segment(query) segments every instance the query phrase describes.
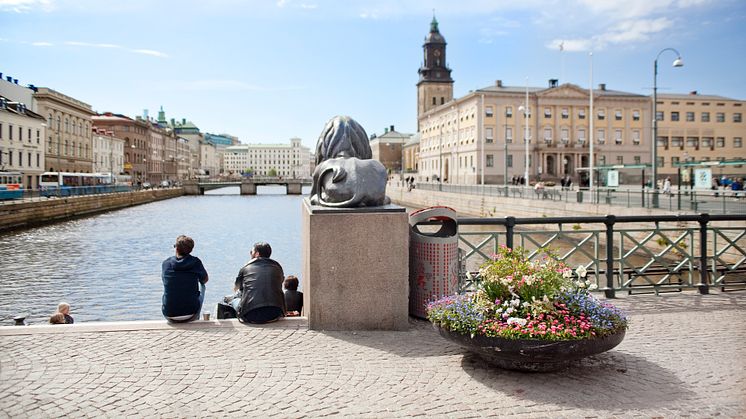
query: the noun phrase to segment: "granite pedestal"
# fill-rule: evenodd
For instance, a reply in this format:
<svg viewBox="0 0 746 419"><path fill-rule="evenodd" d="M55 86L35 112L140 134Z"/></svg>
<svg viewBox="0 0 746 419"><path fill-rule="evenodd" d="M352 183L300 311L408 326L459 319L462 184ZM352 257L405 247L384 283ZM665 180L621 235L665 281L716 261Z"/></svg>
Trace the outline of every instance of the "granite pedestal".
<svg viewBox="0 0 746 419"><path fill-rule="evenodd" d="M302 207L303 217L302 229L304 310L311 330L406 330L408 326L408 218L404 208L394 205L364 208L349 208L337 209L311 205L309 199L304 199Z"/></svg>

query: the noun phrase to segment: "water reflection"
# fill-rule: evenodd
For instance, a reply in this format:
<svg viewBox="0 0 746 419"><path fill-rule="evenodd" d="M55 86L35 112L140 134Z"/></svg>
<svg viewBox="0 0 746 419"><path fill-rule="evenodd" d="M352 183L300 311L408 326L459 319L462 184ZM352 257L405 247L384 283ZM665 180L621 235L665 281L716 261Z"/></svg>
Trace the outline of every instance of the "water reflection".
<svg viewBox="0 0 746 419"><path fill-rule="evenodd" d="M237 272L246 263L251 245L260 240L268 241L273 246L273 257L281 263L287 274L301 275L300 217L302 196L286 196L284 187L259 187L257 196L240 196L237 187L210 191L203 197L186 196L28 230L24 230L0 235L0 258L2 262L3 286L0 290L0 322L10 324L17 313L27 313L31 322L46 322L60 301L69 301L76 321L160 319L162 288L160 276L161 262L173 253L173 240L180 234L190 235L196 242L193 254L201 258L210 276L205 301L205 308L213 310L216 302L230 291Z"/></svg>

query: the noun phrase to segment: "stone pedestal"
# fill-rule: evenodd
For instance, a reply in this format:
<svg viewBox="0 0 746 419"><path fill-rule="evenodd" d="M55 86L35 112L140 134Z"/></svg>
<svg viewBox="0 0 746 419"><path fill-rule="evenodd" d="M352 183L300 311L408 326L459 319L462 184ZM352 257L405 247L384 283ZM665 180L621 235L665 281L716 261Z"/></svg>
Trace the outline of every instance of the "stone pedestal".
<svg viewBox="0 0 746 419"><path fill-rule="evenodd" d="M304 295L304 309L311 330L406 330L408 326L408 218L404 208L394 205L366 208L352 208L336 209L311 205L306 197L302 206L303 291Z"/></svg>
<svg viewBox="0 0 746 419"><path fill-rule="evenodd" d="M244 179L241 183L240 190L240 194L243 195L256 195L257 193L257 185L251 181L249 180Z"/></svg>

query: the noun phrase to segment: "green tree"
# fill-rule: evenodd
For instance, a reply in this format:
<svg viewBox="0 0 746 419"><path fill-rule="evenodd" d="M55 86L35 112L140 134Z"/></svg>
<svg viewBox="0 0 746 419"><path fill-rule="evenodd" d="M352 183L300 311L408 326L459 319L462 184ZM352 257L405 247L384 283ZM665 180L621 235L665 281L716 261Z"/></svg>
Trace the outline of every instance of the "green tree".
<svg viewBox="0 0 746 419"><path fill-rule="evenodd" d="M271 168L267 173L267 176L272 177L276 177L277 175L277 170L275 168Z"/></svg>

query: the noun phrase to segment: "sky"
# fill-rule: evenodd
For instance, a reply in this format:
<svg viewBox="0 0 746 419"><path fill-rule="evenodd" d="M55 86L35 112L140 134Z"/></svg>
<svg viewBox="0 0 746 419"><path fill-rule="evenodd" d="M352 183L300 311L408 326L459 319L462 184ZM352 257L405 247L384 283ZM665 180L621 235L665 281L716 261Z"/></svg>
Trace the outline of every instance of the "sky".
<svg viewBox="0 0 746 419"><path fill-rule="evenodd" d="M263 0L0 0L0 72L18 79L20 84L48 87L90 104L95 112L113 112L135 117L147 109L154 118L162 105L168 118L192 120L203 132L232 134L245 143L288 143L291 137L301 137L303 144L313 149L326 121L336 115L348 115L360 122L369 134L381 135L391 124L401 133L416 132L417 71L422 63L422 45L434 13L447 43L447 62L453 73L455 98L502 80L504 85L545 87L551 77L588 88L592 68L594 85L606 82L607 88L648 95L652 93L654 60L659 56L658 93L687 93L694 90L746 101L746 0L531 0L511 1L485 0ZM677 55L666 47L679 51L685 67L671 67Z"/></svg>

